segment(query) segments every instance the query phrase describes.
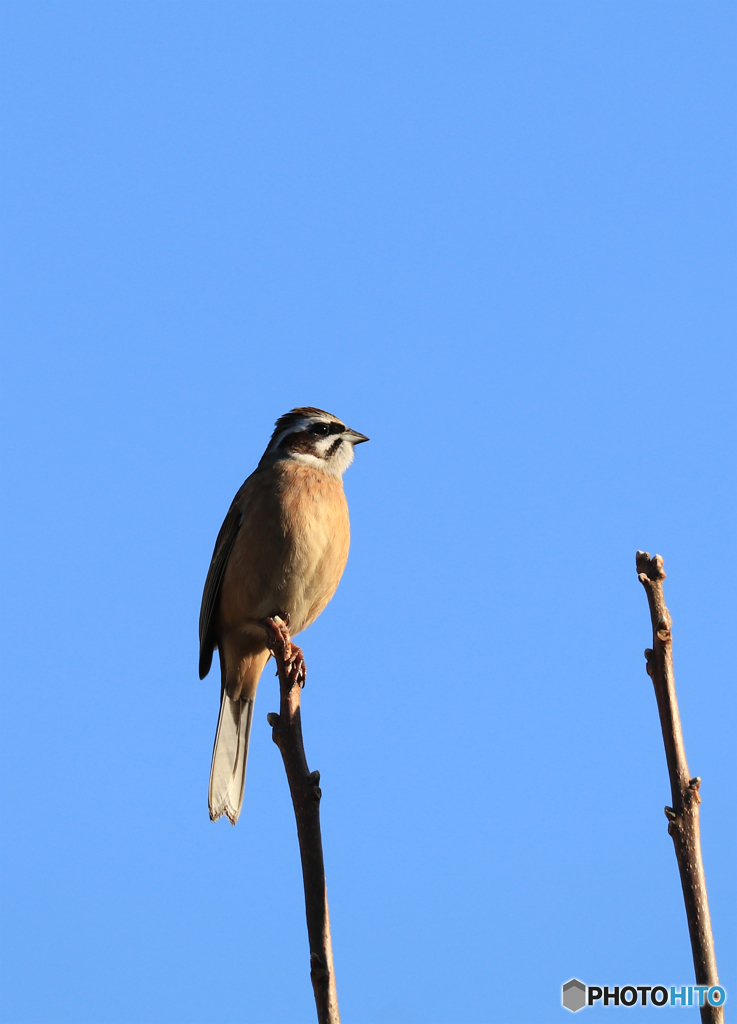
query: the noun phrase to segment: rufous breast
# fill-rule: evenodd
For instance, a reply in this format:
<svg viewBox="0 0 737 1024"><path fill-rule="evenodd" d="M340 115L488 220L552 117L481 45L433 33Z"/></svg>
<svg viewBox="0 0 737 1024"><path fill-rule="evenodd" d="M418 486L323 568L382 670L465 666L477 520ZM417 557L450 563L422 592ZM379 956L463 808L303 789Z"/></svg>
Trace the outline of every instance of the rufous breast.
<svg viewBox="0 0 737 1024"><path fill-rule="evenodd" d="M274 614L289 614L291 635L299 633L312 623L333 596L346 565L350 540L349 515L341 478L317 468L285 460L254 473L244 485L236 500L241 504L243 519L226 570L221 593L220 622L222 631L239 630Z"/></svg>

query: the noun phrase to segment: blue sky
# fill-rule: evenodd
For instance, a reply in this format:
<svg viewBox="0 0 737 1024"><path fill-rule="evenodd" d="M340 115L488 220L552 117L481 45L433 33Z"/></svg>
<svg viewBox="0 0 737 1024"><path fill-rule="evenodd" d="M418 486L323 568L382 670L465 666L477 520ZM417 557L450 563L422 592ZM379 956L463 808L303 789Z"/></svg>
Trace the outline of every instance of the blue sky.
<svg viewBox="0 0 737 1024"><path fill-rule="evenodd" d="M662 809L670 796L655 704L642 653L651 640L648 612L633 560L638 546L665 556L680 703L690 770L703 777L703 846L721 980L735 996L735 705L729 632L735 617L734 470L735 8L726 2L569 2L24 2L3 4L4 458L3 1021L9 1024L293 1024L314 1019L296 838L282 765L265 718L278 704L276 681L266 672L258 696L243 814L237 828L207 820L207 785L219 681L197 679L197 611L215 536L234 492L257 463L276 417L297 404L323 406L372 438L346 476L354 545L337 597L302 639L310 674L302 705L308 760L323 773L323 827L339 996L345 1024L535 1024L564 1019L559 986L573 975L590 984L689 984L693 973L676 864ZM585 1010L588 1019L672 1014L673 1010Z"/></svg>

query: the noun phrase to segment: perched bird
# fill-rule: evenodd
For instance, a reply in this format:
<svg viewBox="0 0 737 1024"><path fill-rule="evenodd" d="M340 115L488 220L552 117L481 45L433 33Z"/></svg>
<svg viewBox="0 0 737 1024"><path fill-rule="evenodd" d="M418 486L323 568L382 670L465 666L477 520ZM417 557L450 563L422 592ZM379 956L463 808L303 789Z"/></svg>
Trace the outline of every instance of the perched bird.
<svg viewBox="0 0 737 1024"><path fill-rule="evenodd" d="M210 818L215 821L224 813L235 825L242 806L248 748L257 684L270 654L262 619L278 616L288 621L292 637L315 621L334 594L347 562L350 535L348 510L341 477L354 458L354 446L369 439L325 411L306 406L295 409L278 419L268 446L256 469L237 492L219 533L204 588L199 623L200 648L199 673L203 679L210 670L214 648L218 648L221 671L221 705L214 746L209 787Z"/></svg>

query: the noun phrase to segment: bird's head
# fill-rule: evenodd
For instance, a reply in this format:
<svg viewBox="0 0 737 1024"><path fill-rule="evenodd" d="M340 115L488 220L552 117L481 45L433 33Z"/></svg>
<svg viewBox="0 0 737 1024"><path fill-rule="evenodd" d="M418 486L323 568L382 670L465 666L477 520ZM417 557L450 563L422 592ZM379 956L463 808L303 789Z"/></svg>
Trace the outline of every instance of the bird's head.
<svg viewBox="0 0 737 1024"><path fill-rule="evenodd" d="M347 427L341 420L329 413L313 407L295 408L277 420L272 437L261 461L261 465L284 459L290 459L341 476L353 460L355 445L370 440L365 436Z"/></svg>

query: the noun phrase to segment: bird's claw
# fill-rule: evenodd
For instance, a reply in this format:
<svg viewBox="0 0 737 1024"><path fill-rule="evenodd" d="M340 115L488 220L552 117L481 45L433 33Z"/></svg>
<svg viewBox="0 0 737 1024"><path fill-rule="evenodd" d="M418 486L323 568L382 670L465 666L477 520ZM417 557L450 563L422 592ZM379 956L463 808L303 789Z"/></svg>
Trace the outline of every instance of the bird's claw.
<svg viewBox="0 0 737 1024"><path fill-rule="evenodd" d="M272 654L276 657L278 652L282 656L287 677L291 686L298 685L303 689L306 678L306 666L301 648L292 643L288 628L289 618L288 614L283 618L278 615L261 620L261 625L265 628L267 645Z"/></svg>
<svg viewBox="0 0 737 1024"><path fill-rule="evenodd" d="M306 664L304 658L302 649L291 643L291 657L286 666L288 677L291 685L299 685L300 689L304 688L306 680Z"/></svg>

